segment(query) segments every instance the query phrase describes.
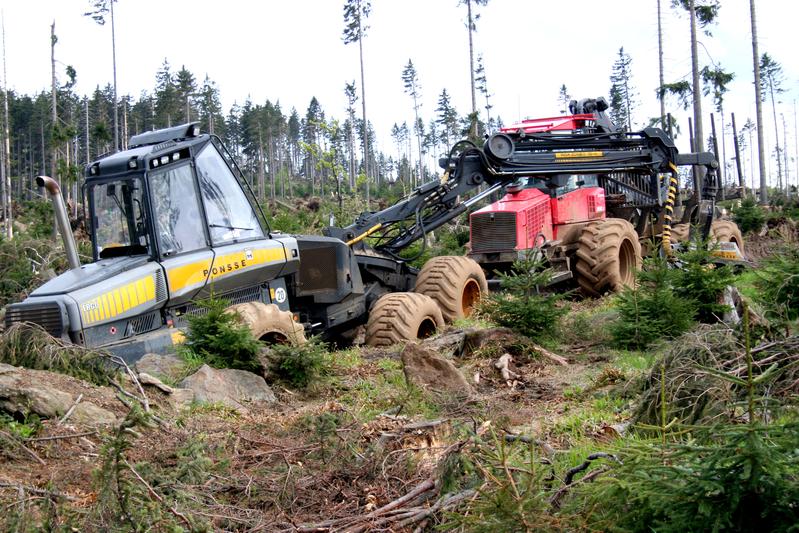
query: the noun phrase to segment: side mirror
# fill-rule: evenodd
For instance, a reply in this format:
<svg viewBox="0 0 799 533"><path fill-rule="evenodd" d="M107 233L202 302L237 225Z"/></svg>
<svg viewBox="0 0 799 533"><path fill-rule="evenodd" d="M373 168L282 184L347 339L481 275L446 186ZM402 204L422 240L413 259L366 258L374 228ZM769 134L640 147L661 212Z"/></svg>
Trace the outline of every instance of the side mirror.
<svg viewBox="0 0 799 533"><path fill-rule="evenodd" d="M106 196L111 197L115 196L116 195L115 188L115 184L111 183L108 183L106 187Z"/></svg>

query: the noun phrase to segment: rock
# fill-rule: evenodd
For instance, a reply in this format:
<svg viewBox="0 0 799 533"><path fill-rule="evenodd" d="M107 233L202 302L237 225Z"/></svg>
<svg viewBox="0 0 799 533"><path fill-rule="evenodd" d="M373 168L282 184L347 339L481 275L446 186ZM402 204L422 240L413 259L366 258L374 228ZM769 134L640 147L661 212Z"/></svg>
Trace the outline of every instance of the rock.
<svg viewBox="0 0 799 533"><path fill-rule="evenodd" d="M173 388L167 399L169 403L175 410L179 410L190 405L195 402L195 394L193 390L184 388Z"/></svg>
<svg viewBox="0 0 799 533"><path fill-rule="evenodd" d="M95 405L93 403L82 401L75 408L68 420L68 423L87 425L94 426L115 424L117 420L116 416L111 412Z"/></svg>
<svg viewBox="0 0 799 533"><path fill-rule="evenodd" d="M20 413L24 415L35 413L42 417L51 418L62 416L75 401L71 394L52 388L44 388L26 384L23 379L22 369L5 364L0 364L0 408L7 411Z"/></svg>
<svg viewBox="0 0 799 533"><path fill-rule="evenodd" d="M60 418L75 404L75 398L72 394L59 390L52 386L44 387L30 384L31 376L26 374L31 371L5 364L0 364L0 409L25 415L34 413L44 418ZM75 408L69 418L69 422L93 426L116 423L116 416L111 412L88 401L81 401Z"/></svg>
<svg viewBox="0 0 799 533"><path fill-rule="evenodd" d="M235 369L214 369L204 364L197 372L186 378L180 384L181 388L191 389L194 393L194 400L200 402L220 402L241 412L247 412L248 410L244 403L251 402L267 402L272 403L276 401L275 395L262 377L247 371Z"/></svg>
<svg viewBox="0 0 799 533"><path fill-rule="evenodd" d="M152 376L160 377L175 378L179 376L185 367L185 362L177 356L169 354L164 355L149 353L141 357L134 365L136 372L148 374Z"/></svg>
<svg viewBox="0 0 799 533"><path fill-rule="evenodd" d="M157 388L167 394L166 400L170 406L177 410L187 406L195 401L195 394L193 390L186 388L174 388L167 385L157 378L146 373L140 371L138 378L141 384L145 386L152 386Z"/></svg>
<svg viewBox="0 0 799 533"><path fill-rule="evenodd" d="M138 377L139 382L143 385L149 386L153 386L157 388L163 392L170 394L173 392L173 388L165 384L159 379L147 373L143 372L139 372Z"/></svg>
<svg viewBox="0 0 799 533"><path fill-rule="evenodd" d="M468 395L473 391L472 387L456 367L449 361L437 355L428 348L420 344L410 343L405 346L401 354L406 380L415 385L428 390L453 392Z"/></svg>

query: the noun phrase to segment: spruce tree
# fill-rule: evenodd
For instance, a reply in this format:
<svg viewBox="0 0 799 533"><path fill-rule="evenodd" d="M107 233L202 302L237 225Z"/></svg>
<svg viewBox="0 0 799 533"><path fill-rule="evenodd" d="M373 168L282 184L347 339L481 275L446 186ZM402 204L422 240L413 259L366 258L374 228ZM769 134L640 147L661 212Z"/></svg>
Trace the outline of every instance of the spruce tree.
<svg viewBox="0 0 799 533"><path fill-rule="evenodd" d="M629 132L632 128L632 113L637 104L635 92L632 82L631 64L632 60L629 54L625 53L622 46L618 52L618 57L613 65L610 80L611 84L610 91L610 116L614 123L620 127L626 128ZM565 90L565 84L560 90Z"/></svg>

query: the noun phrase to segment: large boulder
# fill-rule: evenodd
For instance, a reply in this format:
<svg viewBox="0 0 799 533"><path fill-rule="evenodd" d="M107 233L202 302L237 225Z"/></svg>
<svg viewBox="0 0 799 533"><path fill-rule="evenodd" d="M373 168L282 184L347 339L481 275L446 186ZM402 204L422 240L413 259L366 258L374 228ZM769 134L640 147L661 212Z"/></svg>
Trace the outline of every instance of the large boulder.
<svg viewBox="0 0 799 533"><path fill-rule="evenodd" d="M79 380L51 372L21 368L5 364L0 364L0 409L25 416L35 414L43 418L61 418L74 404L75 408L69 418L70 423L74 423L92 426L116 423L117 417L113 412L98 406L85 397L76 405L77 396L58 388L69 381L88 392L97 388Z"/></svg>
<svg viewBox="0 0 799 533"><path fill-rule="evenodd" d="M184 361L175 355L169 354L158 354L148 353L135 362L135 370L139 373L144 373L161 378L178 378L181 374L186 365Z"/></svg>
<svg viewBox="0 0 799 533"><path fill-rule="evenodd" d="M432 350L423 345L408 342L401 354L406 380L410 383L424 389L440 392L450 392L464 395L468 395L473 391L472 387L456 367L448 360L438 355Z"/></svg>
<svg viewBox="0 0 799 533"><path fill-rule="evenodd" d="M204 364L198 371L184 379L179 385L181 388L190 389L194 392L194 400L200 402L218 402L244 413L248 412L247 403L256 402L265 402L272 403L276 401L276 397L263 378L253 373L236 369L214 369Z"/></svg>

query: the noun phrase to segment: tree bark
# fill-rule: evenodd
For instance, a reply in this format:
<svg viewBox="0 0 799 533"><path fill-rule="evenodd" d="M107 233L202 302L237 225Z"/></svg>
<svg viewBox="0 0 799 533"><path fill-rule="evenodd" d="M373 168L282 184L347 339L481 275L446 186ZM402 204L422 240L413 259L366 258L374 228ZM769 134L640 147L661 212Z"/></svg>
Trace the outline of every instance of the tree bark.
<svg viewBox="0 0 799 533"><path fill-rule="evenodd" d="M693 107L694 117L694 152L703 152L704 141L703 137L702 114L701 91L696 30L697 30L695 1L691 0L689 5L691 32L692 82ZM694 191L693 195L694 201L698 204L704 176L704 167L698 166L694 166Z"/></svg>
<svg viewBox="0 0 799 533"><path fill-rule="evenodd" d="M758 47L755 0L750 0L750 14L753 56L754 81L756 101L756 118L758 149L758 157L760 177L760 203L764 205L768 203L767 176L765 162L765 150L762 102L761 84L759 63L760 59Z"/></svg>
<svg viewBox="0 0 799 533"><path fill-rule="evenodd" d="M361 79L362 109L363 126L362 130L363 134L364 154L365 190L367 209L369 211L370 200L369 155L369 142L368 127L366 107L365 90L364 62L362 42L363 36L360 16L361 18L362 12L359 4L358 27L358 37Z"/></svg>
<svg viewBox="0 0 799 533"><path fill-rule="evenodd" d="M658 92L660 104L661 127L665 132L667 129L665 103L665 96L661 92L665 83L664 80L663 44L662 31L661 8L661 0L657 0L657 10L658 42L659 77L659 81Z"/></svg>
<svg viewBox="0 0 799 533"><path fill-rule="evenodd" d="M113 5L115 0L109 0L110 8L111 25L112 35L112 52L113 74L113 93L114 135L114 147L115 151L119 151L120 147L119 140L119 127L117 97L117 73L116 62L115 39L115 28L114 9Z"/></svg>
<svg viewBox="0 0 799 533"><path fill-rule="evenodd" d="M11 163L10 136L7 75L6 68L5 32L3 19L2 26L3 64L4 120L4 151L3 172L3 203L5 211L6 236L9 240L13 238L13 208L11 190L12 190L11 177Z"/></svg>
<svg viewBox="0 0 799 533"><path fill-rule="evenodd" d="M471 4L471 0L466 0L468 15L468 27L469 47L470 69L472 116L471 132L470 135L473 140L477 137L477 121L476 98L475 86L474 65L473 38L473 22Z"/></svg>

